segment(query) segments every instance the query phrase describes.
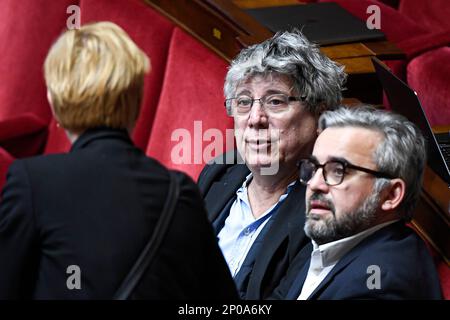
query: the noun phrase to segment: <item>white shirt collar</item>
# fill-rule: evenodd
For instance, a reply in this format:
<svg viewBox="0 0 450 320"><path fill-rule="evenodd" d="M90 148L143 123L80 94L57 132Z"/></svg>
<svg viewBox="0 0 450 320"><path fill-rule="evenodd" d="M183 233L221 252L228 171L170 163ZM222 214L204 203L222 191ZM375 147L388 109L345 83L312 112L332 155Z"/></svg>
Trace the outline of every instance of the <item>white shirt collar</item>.
<svg viewBox="0 0 450 320"><path fill-rule="evenodd" d="M377 225L352 236L341 239L321 245L319 245L312 239L313 251L311 255L311 264L310 268L313 270L319 271L328 266L334 265L348 252L353 248L360 242L375 232L384 227L393 223L397 222L399 220L395 220Z"/></svg>

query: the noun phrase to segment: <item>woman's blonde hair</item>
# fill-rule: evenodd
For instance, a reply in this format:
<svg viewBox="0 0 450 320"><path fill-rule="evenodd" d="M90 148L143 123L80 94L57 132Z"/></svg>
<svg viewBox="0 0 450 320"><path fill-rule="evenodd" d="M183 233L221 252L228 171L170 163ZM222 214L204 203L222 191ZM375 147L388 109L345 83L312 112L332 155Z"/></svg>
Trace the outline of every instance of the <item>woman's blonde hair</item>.
<svg viewBox="0 0 450 320"><path fill-rule="evenodd" d="M63 33L52 46L46 58L44 65L45 80L57 119L64 128L76 132L95 127L104 126L114 128L133 128L139 113L143 92L144 74L150 70L150 63L149 59L130 38L123 29L111 22L100 22L85 25L78 29L69 30Z"/></svg>

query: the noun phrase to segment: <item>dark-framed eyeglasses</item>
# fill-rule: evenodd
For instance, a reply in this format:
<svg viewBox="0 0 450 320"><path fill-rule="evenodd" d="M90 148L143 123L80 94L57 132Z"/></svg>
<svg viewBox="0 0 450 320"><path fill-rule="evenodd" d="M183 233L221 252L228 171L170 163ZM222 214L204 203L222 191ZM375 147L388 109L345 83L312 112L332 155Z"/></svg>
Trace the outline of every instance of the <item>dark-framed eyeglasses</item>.
<svg viewBox="0 0 450 320"><path fill-rule="evenodd" d="M290 95L283 94L272 94L264 96L258 99L255 99L251 97L246 95L242 95L237 97L226 99L224 103L227 108L232 110L233 114L244 115L249 113L255 101L259 101L262 107L265 111L273 114L276 113L282 112L287 110L290 103L294 101L305 101L307 97L288 96Z"/></svg>
<svg viewBox="0 0 450 320"><path fill-rule="evenodd" d="M299 176L300 182L306 185L313 177L318 169L321 168L323 177L325 182L328 186L334 186L338 185L342 183L345 177L348 172L348 169L352 169L365 172L370 174L378 178L394 179L395 177L387 173L383 172L376 171L366 168L358 166L352 164L348 161L344 159L336 159L330 160L322 164L318 163L317 159L311 158L306 159L302 159L298 162L299 172Z"/></svg>

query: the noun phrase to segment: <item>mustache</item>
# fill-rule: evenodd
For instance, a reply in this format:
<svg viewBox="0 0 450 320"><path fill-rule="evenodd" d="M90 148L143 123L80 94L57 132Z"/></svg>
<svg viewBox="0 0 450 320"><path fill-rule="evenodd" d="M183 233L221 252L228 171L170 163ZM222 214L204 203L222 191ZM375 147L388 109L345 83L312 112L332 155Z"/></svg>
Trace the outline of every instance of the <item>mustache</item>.
<svg viewBox="0 0 450 320"><path fill-rule="evenodd" d="M306 213L306 217L309 217L310 215L311 201L319 201L328 207L334 216L335 216L335 207L332 201L326 198L324 194L314 192L309 198L306 204L307 208Z"/></svg>

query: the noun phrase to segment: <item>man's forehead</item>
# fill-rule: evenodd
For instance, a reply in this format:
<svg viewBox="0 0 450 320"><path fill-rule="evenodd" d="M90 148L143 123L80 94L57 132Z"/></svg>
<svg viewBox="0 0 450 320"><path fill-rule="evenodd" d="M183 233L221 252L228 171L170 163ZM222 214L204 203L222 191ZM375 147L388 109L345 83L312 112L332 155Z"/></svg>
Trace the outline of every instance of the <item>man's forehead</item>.
<svg viewBox="0 0 450 320"><path fill-rule="evenodd" d="M275 73L271 73L267 74L254 74L250 75L237 86L237 89L246 88L253 85L276 86L281 86L290 87L292 84L291 78L286 75Z"/></svg>
<svg viewBox="0 0 450 320"><path fill-rule="evenodd" d="M380 133L374 130L358 127L330 127L321 132L317 139L314 147L313 154L319 161L325 161L335 157L340 157L345 158L350 161L360 158L367 158L372 159L373 154L378 146L382 141L382 137Z"/></svg>

